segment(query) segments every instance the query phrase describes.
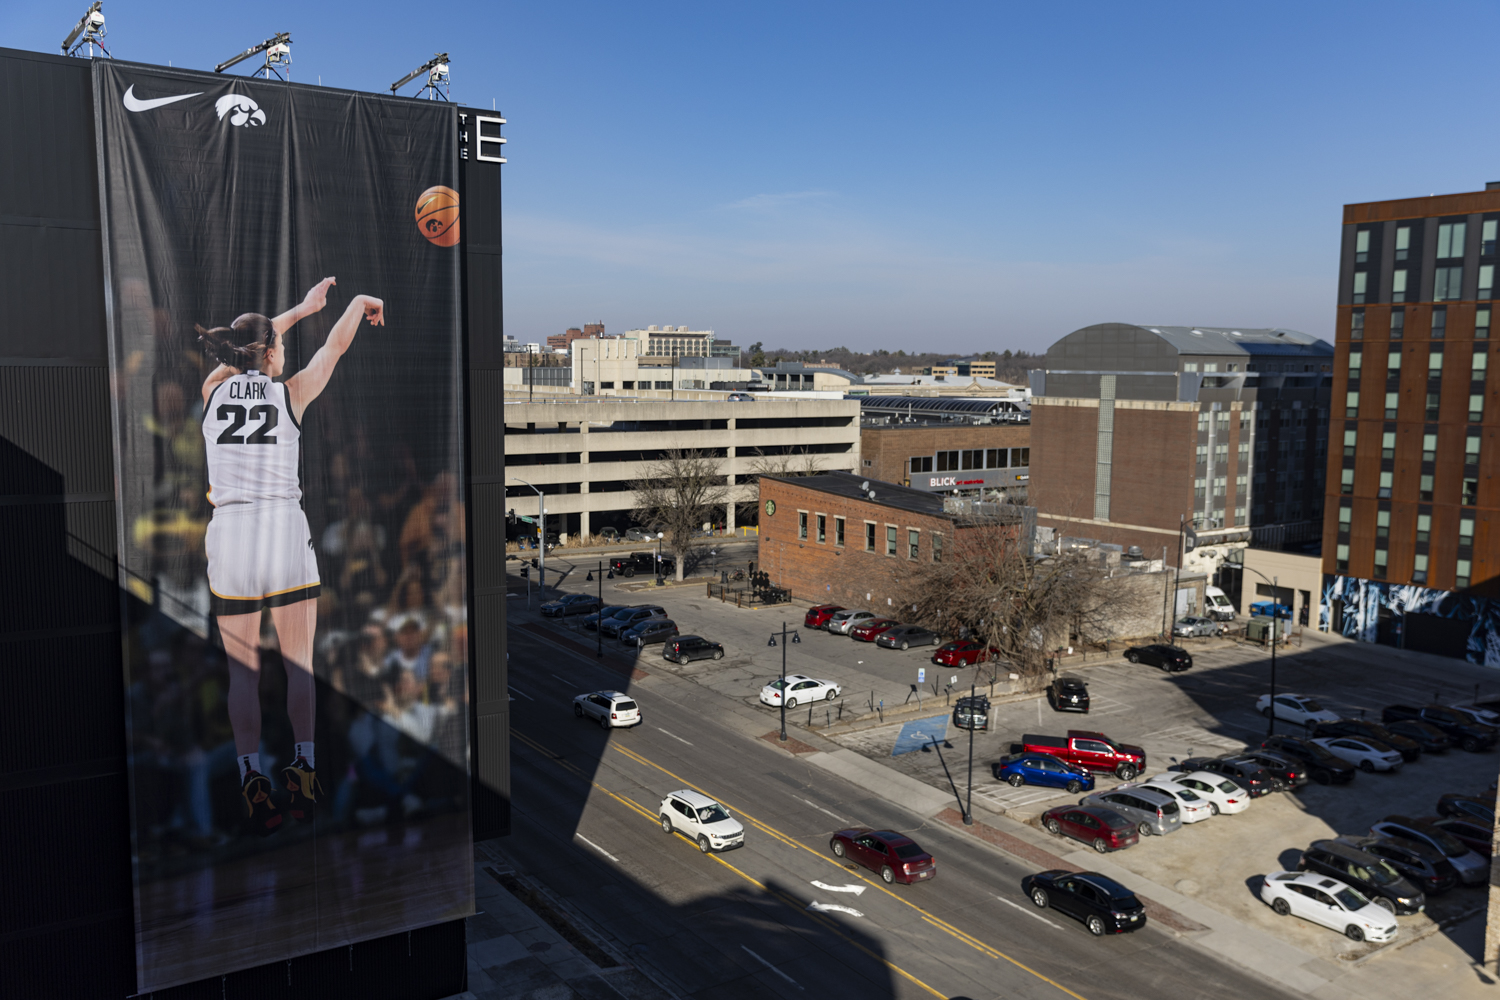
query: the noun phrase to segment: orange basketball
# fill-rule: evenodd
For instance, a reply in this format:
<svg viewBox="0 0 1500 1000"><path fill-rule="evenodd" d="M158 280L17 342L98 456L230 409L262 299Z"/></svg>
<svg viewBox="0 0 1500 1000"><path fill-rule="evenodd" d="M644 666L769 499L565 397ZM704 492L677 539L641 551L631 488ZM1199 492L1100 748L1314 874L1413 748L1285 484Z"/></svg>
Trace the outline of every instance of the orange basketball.
<svg viewBox="0 0 1500 1000"><path fill-rule="evenodd" d="M416 204L415 217L420 232L428 241L437 246L450 247L458 244L460 237L459 214L459 198L456 192L447 186L438 185L429 188L421 194Z"/></svg>

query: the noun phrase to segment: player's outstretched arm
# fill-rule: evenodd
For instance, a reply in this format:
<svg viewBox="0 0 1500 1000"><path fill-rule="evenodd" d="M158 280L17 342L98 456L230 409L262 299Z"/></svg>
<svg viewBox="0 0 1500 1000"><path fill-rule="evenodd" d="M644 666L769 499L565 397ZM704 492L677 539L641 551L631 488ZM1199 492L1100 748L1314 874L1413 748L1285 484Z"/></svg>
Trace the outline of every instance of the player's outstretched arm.
<svg viewBox="0 0 1500 1000"><path fill-rule="evenodd" d="M201 392L203 401L206 406L210 397L217 386L228 378L240 373L239 369L220 363L209 375L203 384Z"/></svg>
<svg viewBox="0 0 1500 1000"><path fill-rule="evenodd" d="M272 319L273 329L279 334L285 333L291 326L305 317L321 311L325 306L329 287L336 284L335 277L327 277L310 289L300 304Z"/></svg>
<svg viewBox="0 0 1500 1000"><path fill-rule="evenodd" d="M306 406L320 394L326 386L339 360L352 343L362 318L367 318L373 327L384 325L383 300L368 295L356 295L334 326L323 346L314 354L308 365L286 382L294 415L299 422Z"/></svg>

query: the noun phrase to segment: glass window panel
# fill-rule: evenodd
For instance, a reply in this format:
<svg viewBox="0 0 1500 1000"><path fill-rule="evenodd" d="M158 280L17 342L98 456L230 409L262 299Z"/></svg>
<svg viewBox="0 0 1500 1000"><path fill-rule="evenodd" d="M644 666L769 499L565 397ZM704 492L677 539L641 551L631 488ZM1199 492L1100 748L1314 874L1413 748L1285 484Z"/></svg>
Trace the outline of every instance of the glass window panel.
<svg viewBox="0 0 1500 1000"><path fill-rule="evenodd" d="M1351 377L1358 377L1359 370L1362 368L1362 352L1351 352L1349 356L1349 365Z"/></svg>
<svg viewBox="0 0 1500 1000"><path fill-rule="evenodd" d="M1411 230L1410 226L1401 226L1396 229L1395 246L1398 261L1406 259L1406 254L1410 248L1410 240Z"/></svg>
<svg viewBox="0 0 1500 1000"><path fill-rule="evenodd" d="M1368 276L1367 272L1361 271L1354 273L1353 298L1356 303L1360 302L1364 302L1367 291L1367 282Z"/></svg>
<svg viewBox="0 0 1500 1000"><path fill-rule="evenodd" d="M1500 220L1489 219L1482 222L1481 235L1481 254L1485 256L1493 255L1496 251L1497 226L1500 226Z"/></svg>
<svg viewBox="0 0 1500 1000"><path fill-rule="evenodd" d="M1363 254L1368 253L1370 245L1370 230L1359 230L1356 236L1356 252Z"/></svg>
<svg viewBox="0 0 1500 1000"><path fill-rule="evenodd" d="M1476 350L1472 358L1472 368L1474 380L1482 380L1487 369L1487 355L1481 350Z"/></svg>
<svg viewBox="0 0 1500 1000"><path fill-rule="evenodd" d="M1393 270L1392 279L1391 297L1394 302L1404 302L1407 289L1407 280L1408 272L1406 268Z"/></svg>
<svg viewBox="0 0 1500 1000"><path fill-rule="evenodd" d="M1396 440L1396 433L1392 431L1382 433L1382 458L1386 459L1393 458Z"/></svg>
<svg viewBox="0 0 1500 1000"><path fill-rule="evenodd" d="M1395 392L1389 392L1385 394L1385 402L1384 406L1386 419L1393 419L1397 416L1399 403L1399 394Z"/></svg>
<svg viewBox="0 0 1500 1000"><path fill-rule="evenodd" d="M1404 326L1405 314L1404 309L1396 309L1392 311L1390 322L1390 336L1392 340L1397 340L1402 338L1404 331ZM1402 281L1401 286L1404 292L1405 282L1405 272L1401 271ZM1401 301L1397 299L1394 301Z"/></svg>
<svg viewBox="0 0 1500 1000"><path fill-rule="evenodd" d="M1479 298L1489 298L1492 293L1494 278L1494 265L1486 264L1479 267L1478 290Z"/></svg>

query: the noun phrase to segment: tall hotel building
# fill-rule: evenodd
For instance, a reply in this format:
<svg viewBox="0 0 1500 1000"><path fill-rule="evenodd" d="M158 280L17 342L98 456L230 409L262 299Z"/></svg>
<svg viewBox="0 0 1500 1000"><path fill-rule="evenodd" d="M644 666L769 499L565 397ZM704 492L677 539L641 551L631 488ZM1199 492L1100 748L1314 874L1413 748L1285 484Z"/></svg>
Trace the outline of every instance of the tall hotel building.
<svg viewBox="0 0 1500 1000"><path fill-rule="evenodd" d="M1324 626L1356 639L1428 651L1500 667L1500 538L1494 531L1500 496L1493 476L1500 467L1500 398L1488 379L1500 218L1500 183L1490 183L1485 191L1349 205L1344 210L1338 301L1335 378L1324 514Z"/></svg>

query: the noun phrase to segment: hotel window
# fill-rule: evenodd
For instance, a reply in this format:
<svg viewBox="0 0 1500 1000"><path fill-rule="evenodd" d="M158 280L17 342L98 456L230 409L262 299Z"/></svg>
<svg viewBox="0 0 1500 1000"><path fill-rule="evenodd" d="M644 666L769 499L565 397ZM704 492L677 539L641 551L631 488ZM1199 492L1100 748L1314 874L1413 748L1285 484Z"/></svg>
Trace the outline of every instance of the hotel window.
<svg viewBox="0 0 1500 1000"><path fill-rule="evenodd" d="M1396 302L1402 302L1406 301L1408 269L1395 269L1392 274L1391 301Z"/></svg>
<svg viewBox="0 0 1500 1000"><path fill-rule="evenodd" d="M1491 325L1491 308L1487 306L1476 308L1475 331L1474 335L1476 339L1488 339Z"/></svg>
<svg viewBox="0 0 1500 1000"><path fill-rule="evenodd" d="M1428 379L1440 379L1442 374L1443 360L1444 353L1440 346L1435 345L1429 352L1428 363Z"/></svg>
<svg viewBox="0 0 1500 1000"><path fill-rule="evenodd" d="M1238 461L1241 467L1247 466L1249 462L1249 441L1242 441L1238 447Z"/></svg>
<svg viewBox="0 0 1500 1000"><path fill-rule="evenodd" d="M1183 370L1186 372L1196 372L1200 369L1198 363L1190 362L1183 364Z"/></svg>
<svg viewBox="0 0 1500 1000"><path fill-rule="evenodd" d="M1239 506L1234 509L1235 520L1237 524L1243 525L1246 521L1246 508L1243 506Z"/></svg>
<svg viewBox="0 0 1500 1000"><path fill-rule="evenodd" d="M1374 576L1378 578L1385 578L1388 574L1388 551L1383 548L1377 548L1374 552Z"/></svg>
<svg viewBox="0 0 1500 1000"><path fill-rule="evenodd" d="M1341 492L1344 494L1353 494L1354 470L1350 468L1341 469Z"/></svg>
<svg viewBox="0 0 1500 1000"><path fill-rule="evenodd" d="M1345 506L1339 508L1339 533L1346 536L1349 531L1352 520L1352 508Z"/></svg>
<svg viewBox="0 0 1500 1000"><path fill-rule="evenodd" d="M1359 379L1361 376L1362 364L1362 351L1351 351L1348 362L1349 374L1349 379Z"/></svg>
<svg viewBox="0 0 1500 1000"><path fill-rule="evenodd" d="M1395 260L1404 261L1408 259L1410 248L1411 226L1401 226L1396 229L1395 240Z"/></svg>
<svg viewBox="0 0 1500 1000"><path fill-rule="evenodd" d="M1460 298L1463 272L1463 267L1457 266L1439 267L1435 269L1434 301L1452 301Z"/></svg>
<svg viewBox="0 0 1500 1000"><path fill-rule="evenodd" d="M1340 572L1347 572L1348 564L1349 546L1346 544L1339 544L1336 549L1336 569Z"/></svg>
<svg viewBox="0 0 1500 1000"><path fill-rule="evenodd" d="M1205 443L1196 446L1196 456L1198 465L1203 465L1207 463L1208 447Z"/></svg>
<svg viewBox="0 0 1500 1000"><path fill-rule="evenodd" d="M1236 475L1236 492L1239 497L1243 499L1248 490L1248 475L1242 474Z"/></svg>
<svg viewBox="0 0 1500 1000"><path fill-rule="evenodd" d="M1345 429L1344 436L1343 442L1344 448L1344 457L1354 457L1357 444L1357 430L1353 429Z"/></svg>
<svg viewBox="0 0 1500 1000"><path fill-rule="evenodd" d="M1388 539L1391 514L1390 510L1381 510L1377 512L1376 533L1377 540L1384 540Z"/></svg>
<svg viewBox="0 0 1500 1000"><path fill-rule="evenodd" d="M1432 311L1431 326L1431 339L1441 339L1445 337L1447 316L1446 307L1434 307Z"/></svg>
<svg viewBox="0 0 1500 1000"><path fill-rule="evenodd" d="M1481 394L1472 394L1469 396L1468 413L1468 421L1472 423L1477 423L1482 422L1483 418L1484 396Z"/></svg>
<svg viewBox="0 0 1500 1000"><path fill-rule="evenodd" d="M943 535L935 533L931 537L932 558L933 562L938 563L942 562L942 551Z"/></svg>
<svg viewBox="0 0 1500 1000"><path fill-rule="evenodd" d="M1218 363L1204 363L1203 370L1205 373L1216 372L1218 371Z"/></svg>
<svg viewBox="0 0 1500 1000"><path fill-rule="evenodd" d="M1471 546L1473 542L1475 519L1471 516L1461 518L1459 522L1459 546Z"/></svg>
<svg viewBox="0 0 1500 1000"><path fill-rule="evenodd" d="M1353 277L1353 288L1352 301L1357 304L1366 302L1368 273L1363 271L1357 271Z"/></svg>
<svg viewBox="0 0 1500 1000"><path fill-rule="evenodd" d="M1387 355L1387 379L1399 379L1402 355L1398 347L1390 351Z"/></svg>
<svg viewBox="0 0 1500 1000"><path fill-rule="evenodd" d="M1495 266L1491 264L1480 265L1479 272L1477 296L1480 299L1492 299Z"/></svg>
<svg viewBox="0 0 1500 1000"><path fill-rule="evenodd" d="M1392 431L1387 431L1382 433L1382 448L1381 455L1382 459L1389 460L1394 458L1396 439L1396 432Z"/></svg>
<svg viewBox="0 0 1500 1000"><path fill-rule="evenodd" d="M871 522L865 522L865 551L874 552L876 548L876 524Z"/></svg>
<svg viewBox="0 0 1500 1000"><path fill-rule="evenodd" d="M1195 501L1201 504L1206 498L1207 482L1207 477L1197 477L1194 481L1194 485Z"/></svg>
<svg viewBox="0 0 1500 1000"><path fill-rule="evenodd" d="M1385 394L1384 415L1386 419L1394 419L1398 416L1399 393L1395 392L1389 392Z"/></svg>
<svg viewBox="0 0 1500 1000"><path fill-rule="evenodd" d="M1471 363L1471 380L1477 382L1481 382L1485 380L1487 369L1487 356L1484 352L1482 346L1474 351Z"/></svg>
<svg viewBox="0 0 1500 1000"><path fill-rule="evenodd" d="M1471 433L1466 438L1464 464L1477 466L1479 462L1481 441L1481 437L1477 434Z"/></svg>
<svg viewBox="0 0 1500 1000"><path fill-rule="evenodd" d="M798 511L798 538L801 540L806 540L808 536L808 514L804 511Z"/></svg>
<svg viewBox="0 0 1500 1000"><path fill-rule="evenodd" d="M1430 420L1438 420L1440 411L1440 394L1436 392L1428 392L1425 398L1425 419Z"/></svg>
<svg viewBox="0 0 1500 1000"><path fill-rule="evenodd" d="M1496 252L1497 227L1500 227L1500 220L1492 219L1482 221L1480 254L1485 257L1494 256Z"/></svg>
<svg viewBox="0 0 1500 1000"><path fill-rule="evenodd" d="M1457 559L1456 563L1455 586L1458 588L1465 588L1469 586L1471 570L1471 560L1467 559Z"/></svg>
<svg viewBox="0 0 1500 1000"><path fill-rule="evenodd" d="M898 543L897 536L897 528L894 526L887 526L886 533L887 548L886 553L889 556L896 556Z"/></svg>
<svg viewBox="0 0 1500 1000"><path fill-rule="evenodd" d="M1358 416L1359 398L1359 391L1352 391L1346 393L1346 418L1354 418Z"/></svg>
<svg viewBox="0 0 1500 1000"><path fill-rule="evenodd" d="M1207 433L1210 428L1210 413L1206 411L1201 411L1198 416L1197 427L1199 433Z"/></svg>
<svg viewBox="0 0 1500 1000"><path fill-rule="evenodd" d="M826 515L820 514L816 515L817 535L816 541L821 544L826 542Z"/></svg>
<svg viewBox="0 0 1500 1000"><path fill-rule="evenodd" d="M1461 479L1461 504L1464 506L1475 506L1477 502L1478 479Z"/></svg>
<svg viewBox="0 0 1500 1000"><path fill-rule="evenodd" d="M933 471L933 456L915 456L910 459L910 471L913 473L929 473Z"/></svg>
<svg viewBox="0 0 1500 1000"><path fill-rule="evenodd" d="M1435 461L1437 438L1437 433L1429 433L1423 435L1423 441L1422 462L1428 462Z"/></svg>
<svg viewBox="0 0 1500 1000"><path fill-rule="evenodd" d="M1228 458L1228 444L1216 444L1214 450L1215 463L1220 465L1227 464Z"/></svg>
<svg viewBox="0 0 1500 1000"><path fill-rule="evenodd" d="M1356 263L1362 264L1368 262L1369 254L1371 232L1367 229L1357 231L1356 237L1355 258Z"/></svg>
<svg viewBox="0 0 1500 1000"><path fill-rule="evenodd" d="M1213 526L1220 527L1224 526L1225 520L1225 510L1222 508L1217 508L1212 511Z"/></svg>
<svg viewBox="0 0 1500 1000"><path fill-rule="evenodd" d="M1380 498L1386 499L1390 498L1392 489L1393 473L1389 471L1381 471L1379 474L1379 485L1377 495ZM1343 491L1347 493L1352 492L1352 487L1347 488ZM1352 470L1343 470L1346 472L1352 472ZM1352 483L1352 474L1350 478Z"/></svg>
<svg viewBox="0 0 1500 1000"><path fill-rule="evenodd" d="M908 529L908 558L915 561L919 555L919 549L920 531Z"/></svg>
<svg viewBox="0 0 1500 1000"><path fill-rule="evenodd" d="M835 529L835 545L842 548L845 544L845 519L842 517L835 517L834 521Z"/></svg>
<svg viewBox="0 0 1500 1000"><path fill-rule="evenodd" d="M1419 500L1424 501L1430 501L1433 499L1434 477L1432 474L1423 474L1420 476L1419 489Z"/></svg>
<svg viewBox="0 0 1500 1000"><path fill-rule="evenodd" d="M1351 319L1350 340L1362 340L1363 338L1365 315L1363 309L1357 309L1352 312Z"/></svg>
<svg viewBox="0 0 1500 1000"><path fill-rule="evenodd" d="M1402 339L1404 332L1405 311L1401 308L1392 309L1390 320L1390 339L1394 341Z"/></svg>
<svg viewBox="0 0 1500 1000"><path fill-rule="evenodd" d="M1227 477L1223 476L1214 477L1213 484L1214 495L1220 499L1227 493Z"/></svg>
<svg viewBox="0 0 1500 1000"><path fill-rule="evenodd" d="M1411 578L1414 583L1425 583L1427 578L1428 560L1428 554L1419 553L1415 555L1413 572Z"/></svg>
<svg viewBox="0 0 1500 1000"><path fill-rule="evenodd" d="M1436 258L1443 259L1462 257L1464 253L1464 246L1466 223L1457 222L1440 224L1438 228L1437 250Z"/></svg>

